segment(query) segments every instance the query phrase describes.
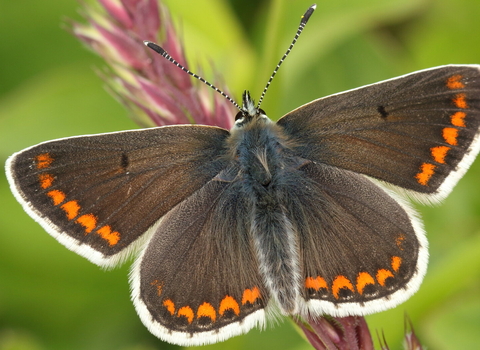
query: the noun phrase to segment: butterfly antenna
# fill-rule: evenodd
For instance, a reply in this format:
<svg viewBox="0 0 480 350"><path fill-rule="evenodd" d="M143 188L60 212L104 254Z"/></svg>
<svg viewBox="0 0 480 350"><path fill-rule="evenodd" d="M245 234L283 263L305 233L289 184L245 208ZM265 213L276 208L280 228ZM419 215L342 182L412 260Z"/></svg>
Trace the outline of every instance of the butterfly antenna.
<svg viewBox="0 0 480 350"><path fill-rule="evenodd" d="M294 38L292 42L287 50L275 68L262 93L257 105L257 109L259 108L264 97L271 83L279 68L291 51L303 30L310 17L316 8L316 3L308 8L304 15L301 17L301 21Z"/></svg>
<svg viewBox="0 0 480 350"><path fill-rule="evenodd" d="M199 80L219 93L223 96L229 101L239 110L241 110L240 106L229 96L212 84L210 83L200 76L192 72L186 68L170 56L163 48L156 44L152 42L148 41L144 41L145 45L159 54L165 58L190 75Z"/></svg>

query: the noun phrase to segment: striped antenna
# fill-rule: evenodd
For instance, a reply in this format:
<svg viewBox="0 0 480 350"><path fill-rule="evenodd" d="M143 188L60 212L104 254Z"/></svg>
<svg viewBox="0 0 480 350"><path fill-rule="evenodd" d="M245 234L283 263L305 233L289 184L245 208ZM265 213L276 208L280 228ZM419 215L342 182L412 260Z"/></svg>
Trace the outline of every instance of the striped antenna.
<svg viewBox="0 0 480 350"><path fill-rule="evenodd" d="M241 110L240 106L229 96L219 89L212 84L207 81L203 78L192 72L183 66L170 56L163 48L156 44L152 42L148 41L144 41L145 45L159 54L168 60L187 73L197 79L204 83L219 93L223 96L234 105L237 109Z"/></svg>
<svg viewBox="0 0 480 350"><path fill-rule="evenodd" d="M273 72L262 93L257 105L258 110L268 89L271 83L279 68L288 55L291 51L297 40L304 28L310 17L316 8L316 3L308 8L304 15L301 17L301 21L294 38L292 42L287 50L275 68Z"/></svg>

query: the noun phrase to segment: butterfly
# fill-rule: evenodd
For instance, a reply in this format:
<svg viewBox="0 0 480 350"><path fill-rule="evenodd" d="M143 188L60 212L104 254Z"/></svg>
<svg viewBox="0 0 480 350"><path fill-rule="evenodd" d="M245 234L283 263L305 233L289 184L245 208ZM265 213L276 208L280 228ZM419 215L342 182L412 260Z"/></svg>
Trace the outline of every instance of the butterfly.
<svg viewBox="0 0 480 350"><path fill-rule="evenodd" d="M14 154L7 160L6 171L12 192L28 214L63 245L100 266L112 267L137 254L131 273L132 298L139 316L151 332L163 340L180 345L197 345L217 342L262 326L272 315L335 316L364 315L392 308L406 300L418 290L427 269L428 245L420 219L404 197L411 197L423 203L436 202L446 197L474 160L480 149L480 65L449 65L424 70L312 101L288 113L276 122L272 122L246 91L232 130L200 125L179 125L66 138L41 143ZM315 8L311 6L304 16L296 39ZM147 45L172 60L161 48L151 43Z"/></svg>

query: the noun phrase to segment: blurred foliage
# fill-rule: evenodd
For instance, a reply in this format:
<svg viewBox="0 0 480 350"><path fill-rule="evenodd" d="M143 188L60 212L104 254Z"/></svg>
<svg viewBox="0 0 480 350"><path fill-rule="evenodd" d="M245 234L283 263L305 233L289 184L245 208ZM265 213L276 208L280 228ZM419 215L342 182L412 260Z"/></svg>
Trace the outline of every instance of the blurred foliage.
<svg viewBox="0 0 480 350"><path fill-rule="evenodd" d="M432 66L451 63L480 63L480 2L476 0L337 0L317 2L318 7L293 52L280 71L262 106L273 119L315 98ZM101 349L142 350L179 348L159 341L143 327L129 299L128 265L107 273L61 246L26 215L10 193L3 172L0 176L0 350L13 349ZM122 130L136 127L127 117L127 112L108 95L93 69L104 67L104 63L80 45L64 28L69 19L80 20L78 2L61 0L39 1L20 1L0 0L0 158L2 162L13 152L45 140L75 135ZM371 330L383 330L391 349L400 349L404 312L410 316L418 336L426 346L439 350L472 348L480 343L480 163L478 159L447 200L435 209L417 206L423 215L430 243L431 260L426 278L419 292L408 301L395 309L367 317ZM300 17L313 0L254 0L165 0L183 36L192 68L201 66L207 78L214 79L208 67L213 66L220 72L238 100L245 88L258 96L272 70L293 37ZM204 349L310 349L287 320L262 332L256 331Z"/></svg>

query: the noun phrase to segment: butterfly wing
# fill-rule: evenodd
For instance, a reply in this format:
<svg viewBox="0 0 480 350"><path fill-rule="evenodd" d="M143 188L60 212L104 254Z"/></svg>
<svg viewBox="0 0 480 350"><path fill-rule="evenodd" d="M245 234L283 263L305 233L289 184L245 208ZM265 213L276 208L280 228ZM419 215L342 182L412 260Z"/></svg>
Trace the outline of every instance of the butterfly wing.
<svg viewBox="0 0 480 350"><path fill-rule="evenodd" d="M249 203L242 193L241 186L238 182L221 181L222 176L214 179L172 210L164 217L141 257L136 262L131 275L133 301L141 318L151 332L163 340L180 345L199 345L221 341L238 334L244 333L256 325L263 325L265 320L264 309L268 300L268 296L260 276L252 238L249 229L251 225Z"/></svg>
<svg viewBox="0 0 480 350"><path fill-rule="evenodd" d="M391 308L408 299L418 288L426 271L428 257L427 242L421 225L414 215L413 211L364 176L328 165L321 165L310 162L303 166L295 188L287 193L290 198L286 202L288 217L298 236L300 266L303 266L301 293L303 300L301 310L308 310L310 315L321 315L325 313L334 316L363 315Z"/></svg>
<svg viewBox="0 0 480 350"><path fill-rule="evenodd" d="M437 200L445 198L474 159L480 148L479 134L480 120L480 66L467 65L457 66L452 65L428 69L316 100L294 110L278 121L290 138L295 152L303 158L364 174L410 191L420 200Z"/></svg>
<svg viewBox="0 0 480 350"><path fill-rule="evenodd" d="M140 237L167 212L218 174L226 166L225 141L229 134L227 130L205 126L173 126L61 139L40 144L14 154L7 162L7 175L13 192L28 213L53 236L70 249L99 265L112 266L127 256L141 241Z"/></svg>

